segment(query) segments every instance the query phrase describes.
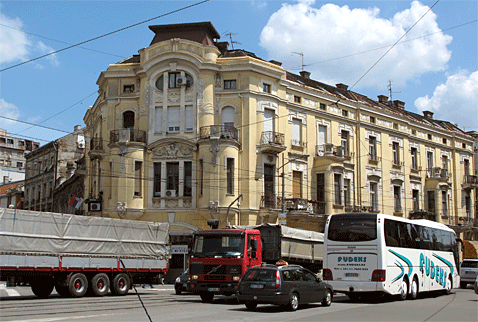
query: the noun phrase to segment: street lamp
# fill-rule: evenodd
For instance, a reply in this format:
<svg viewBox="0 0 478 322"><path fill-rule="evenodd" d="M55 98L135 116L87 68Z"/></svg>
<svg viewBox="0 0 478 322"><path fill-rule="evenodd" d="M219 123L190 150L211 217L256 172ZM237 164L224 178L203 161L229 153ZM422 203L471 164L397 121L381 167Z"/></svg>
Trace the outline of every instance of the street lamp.
<svg viewBox="0 0 478 322"><path fill-rule="evenodd" d="M243 194L241 194L228 206L226 216L226 228L230 227L230 225L228 219L229 211L231 206L237 201L238 201L238 207L240 206L240 202L238 200L243 198Z"/></svg>
<svg viewBox="0 0 478 322"><path fill-rule="evenodd" d="M285 177L284 166L293 161L300 160L298 159L303 159L307 160L310 155L309 154L305 154L293 159L289 159L288 162L284 163L284 154L282 154L283 158L282 159L282 166L277 169L278 172L281 168L282 170L281 176L282 178L282 198L281 205L282 203L281 212L284 213L285 213Z"/></svg>

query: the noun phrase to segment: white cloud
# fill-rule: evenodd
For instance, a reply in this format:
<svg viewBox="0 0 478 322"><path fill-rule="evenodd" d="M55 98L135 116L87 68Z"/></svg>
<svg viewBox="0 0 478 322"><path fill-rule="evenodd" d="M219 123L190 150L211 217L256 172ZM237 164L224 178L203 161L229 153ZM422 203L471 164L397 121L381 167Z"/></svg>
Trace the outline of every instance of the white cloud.
<svg viewBox="0 0 478 322"><path fill-rule="evenodd" d="M28 47L30 46L30 42L27 38L24 32L17 30L22 28L22 23L20 19L11 19L4 15L0 13L0 24L3 26L0 26L0 64L5 63L10 63L14 61L21 60L26 60L28 55Z"/></svg>
<svg viewBox="0 0 478 322"><path fill-rule="evenodd" d="M54 52L54 49L44 44L43 42L39 41L37 44L37 49L43 54L48 54ZM46 57L45 58L50 62L52 66L56 67L60 64L55 53Z"/></svg>
<svg viewBox="0 0 478 322"><path fill-rule="evenodd" d="M379 8L351 9L347 6L338 6L334 4L326 4L318 9L313 7L315 1L304 1L294 4L283 4L281 8L271 16L260 37L260 45L268 51L270 59L281 61L287 70L296 67L300 68L300 57L290 55L294 52L303 52L305 65L314 64L304 68L311 72L313 78L330 84L341 83L353 85L388 49L393 44L430 8L417 1L412 2L409 9L397 13L389 20L380 17ZM391 78L396 86L404 85L408 80L416 79L424 73L444 70L451 56L447 46L453 37L441 33L436 21L436 16L431 10L401 41L407 41L394 47L354 88L374 86L384 89ZM432 33L433 35L409 41L407 40ZM365 54L354 55L352 54L366 52ZM335 59L346 55L347 58ZM381 47L385 47L378 50L373 50Z"/></svg>
<svg viewBox="0 0 478 322"><path fill-rule="evenodd" d="M249 1L251 6L256 9L262 9L266 7L267 7L267 2L263 1L259 1L251 0Z"/></svg>
<svg viewBox="0 0 478 322"><path fill-rule="evenodd" d="M10 119L17 120L20 116L20 112L19 110L14 104L6 102L4 99L0 98L0 115ZM2 118L0 118L0 125L4 126L7 125L17 124L15 121L9 120Z"/></svg>
<svg viewBox="0 0 478 322"><path fill-rule="evenodd" d="M460 71L459 73L449 76L445 84L441 84L437 86L431 98L426 95L415 100L415 106L421 111L427 110L435 113L435 118L452 122L458 124L460 128L468 130L477 129L478 121L478 70L470 74L468 71Z"/></svg>

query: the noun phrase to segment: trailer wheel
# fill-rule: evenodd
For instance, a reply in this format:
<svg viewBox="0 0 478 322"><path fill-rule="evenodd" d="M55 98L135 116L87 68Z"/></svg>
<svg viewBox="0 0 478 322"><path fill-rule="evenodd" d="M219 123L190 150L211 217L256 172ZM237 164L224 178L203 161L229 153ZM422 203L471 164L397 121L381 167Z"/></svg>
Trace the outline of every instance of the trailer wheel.
<svg viewBox="0 0 478 322"><path fill-rule="evenodd" d="M103 296L107 294L110 286L110 282L108 277L106 274L102 273L98 273L92 278L91 283L91 289L92 293L96 296Z"/></svg>
<svg viewBox="0 0 478 322"><path fill-rule="evenodd" d="M66 285L61 285L57 284L56 286L55 284L55 289L58 294L63 297L70 297L71 295L70 290L69 292L69 287Z"/></svg>
<svg viewBox="0 0 478 322"><path fill-rule="evenodd" d="M88 289L88 281L86 277L83 273L75 273L69 277L68 282L69 291L72 297L81 297L85 295Z"/></svg>
<svg viewBox="0 0 478 322"><path fill-rule="evenodd" d="M200 295L201 300L205 303L210 303L212 302L214 297L214 293L210 292L201 292Z"/></svg>
<svg viewBox="0 0 478 322"><path fill-rule="evenodd" d="M125 295L127 294L129 290L131 285L131 281L128 275L124 273L118 273L114 278L111 287L111 292L115 295Z"/></svg>
<svg viewBox="0 0 478 322"><path fill-rule="evenodd" d="M43 280L39 281L32 281L30 282L32 291L37 297L42 298L46 298L50 295L53 290L54 286L54 284L52 280L48 278L48 279Z"/></svg>

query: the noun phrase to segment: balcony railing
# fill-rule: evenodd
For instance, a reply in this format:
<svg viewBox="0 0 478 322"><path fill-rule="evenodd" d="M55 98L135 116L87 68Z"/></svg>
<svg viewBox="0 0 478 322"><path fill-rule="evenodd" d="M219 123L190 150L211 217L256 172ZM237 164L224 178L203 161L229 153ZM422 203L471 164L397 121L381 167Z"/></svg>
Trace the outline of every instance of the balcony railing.
<svg viewBox="0 0 478 322"><path fill-rule="evenodd" d="M285 199L285 205L287 210L305 210L309 209L309 202L307 199L297 198L288 198L290 199Z"/></svg>
<svg viewBox="0 0 478 322"><path fill-rule="evenodd" d="M279 209L281 204L281 198L279 198L275 195L270 195L268 196L261 196L261 202L260 206L261 208L270 209Z"/></svg>
<svg viewBox="0 0 478 322"><path fill-rule="evenodd" d="M316 155L318 156L333 157L346 158L350 158L353 154L342 146L336 146L330 143L325 143L327 144L317 145L316 148Z"/></svg>
<svg viewBox="0 0 478 322"><path fill-rule="evenodd" d="M112 144L120 142L129 142L146 143L146 131L142 130L132 129L120 129L118 130L111 130L110 133L110 144Z"/></svg>
<svg viewBox="0 0 478 322"><path fill-rule="evenodd" d="M478 185L478 177L475 175L466 175L465 174L463 183L466 184L474 185Z"/></svg>
<svg viewBox="0 0 478 322"><path fill-rule="evenodd" d="M229 139L238 141L239 139L239 133L238 129L232 126L222 125L212 125L210 126L205 126L200 128L200 139L220 138L221 139Z"/></svg>
<svg viewBox="0 0 478 322"><path fill-rule="evenodd" d="M434 167L432 168L428 168L427 171L427 178L432 179L442 179L447 180L451 174L448 171L448 169L438 167Z"/></svg>
<svg viewBox="0 0 478 322"><path fill-rule="evenodd" d="M294 149L295 148L303 149L307 147L307 142L299 140L292 140L291 145Z"/></svg>
<svg viewBox="0 0 478 322"><path fill-rule="evenodd" d="M285 141L285 135L282 133L270 131L265 131L267 132L262 132L260 142L261 153L272 153L276 154L286 150Z"/></svg>
<svg viewBox="0 0 478 322"><path fill-rule="evenodd" d="M95 151L102 151L103 149L103 139L101 138L92 138L90 142L90 150Z"/></svg>
<svg viewBox="0 0 478 322"><path fill-rule="evenodd" d="M369 161L372 162L377 162L381 161L381 157L376 155L377 154L370 154L369 152Z"/></svg>

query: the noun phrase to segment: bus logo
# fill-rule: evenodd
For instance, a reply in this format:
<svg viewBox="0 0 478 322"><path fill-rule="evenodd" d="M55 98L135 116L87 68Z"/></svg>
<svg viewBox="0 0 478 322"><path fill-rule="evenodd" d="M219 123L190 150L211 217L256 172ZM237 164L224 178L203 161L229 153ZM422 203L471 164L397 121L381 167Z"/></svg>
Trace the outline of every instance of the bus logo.
<svg viewBox="0 0 478 322"><path fill-rule="evenodd" d="M339 256L338 258L338 262L352 262L361 263L365 263L367 258L365 257L357 256L351 257L353 256Z"/></svg>
<svg viewBox="0 0 478 322"><path fill-rule="evenodd" d="M446 283L447 279L445 270L434 263L434 261L429 258L422 253L420 255L420 270L423 274L423 272L433 280L434 279L438 283L444 287L446 287ZM452 269L453 269L453 265L449 262L443 258L435 254L433 256L440 260Z"/></svg>

